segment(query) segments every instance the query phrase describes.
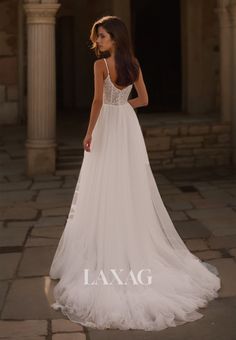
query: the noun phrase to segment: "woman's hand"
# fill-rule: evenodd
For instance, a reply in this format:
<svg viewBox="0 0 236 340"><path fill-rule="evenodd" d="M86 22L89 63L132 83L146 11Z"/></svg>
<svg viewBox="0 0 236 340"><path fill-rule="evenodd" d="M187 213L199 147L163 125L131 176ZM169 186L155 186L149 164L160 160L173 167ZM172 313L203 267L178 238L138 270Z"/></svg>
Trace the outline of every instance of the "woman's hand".
<svg viewBox="0 0 236 340"><path fill-rule="evenodd" d="M91 151L90 148L91 143L92 139L92 135L86 134L86 135L83 141L83 146L85 151L89 152Z"/></svg>

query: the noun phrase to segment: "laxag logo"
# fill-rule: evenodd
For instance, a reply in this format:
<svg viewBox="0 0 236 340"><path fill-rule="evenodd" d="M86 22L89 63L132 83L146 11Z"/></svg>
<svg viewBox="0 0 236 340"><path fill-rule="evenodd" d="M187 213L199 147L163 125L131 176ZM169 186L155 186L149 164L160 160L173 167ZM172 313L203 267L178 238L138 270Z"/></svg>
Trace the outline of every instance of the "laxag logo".
<svg viewBox="0 0 236 340"><path fill-rule="evenodd" d="M151 274L146 276L146 280L147 281L143 282L142 277L143 273L147 272L149 273L152 271L149 269L143 269L139 270L136 278L132 270L130 271L129 272L124 282L122 280L119 275L115 269L110 269L110 273L112 276L112 281L109 281L105 274L104 274L103 270L100 271L97 277L94 281L90 282L89 281L89 269L84 269L84 284L87 285L96 285L100 284L107 285L113 285L114 283L120 285L127 285L130 280L133 285L140 285L138 284L146 285L150 285L152 282L152 278ZM121 269L119 271L121 272L125 269Z"/></svg>

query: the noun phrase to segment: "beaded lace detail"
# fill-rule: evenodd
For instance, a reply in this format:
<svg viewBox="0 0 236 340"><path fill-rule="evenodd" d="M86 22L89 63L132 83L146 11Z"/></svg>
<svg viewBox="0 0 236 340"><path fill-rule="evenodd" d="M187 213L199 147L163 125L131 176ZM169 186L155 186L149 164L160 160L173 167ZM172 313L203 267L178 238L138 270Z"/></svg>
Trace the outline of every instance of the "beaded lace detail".
<svg viewBox="0 0 236 340"><path fill-rule="evenodd" d="M122 89L117 88L113 83L111 80L109 71L106 59L104 57L104 62L105 62L108 74L104 81L103 98L103 104L122 105L126 103L130 94L133 84L131 84L126 87Z"/></svg>

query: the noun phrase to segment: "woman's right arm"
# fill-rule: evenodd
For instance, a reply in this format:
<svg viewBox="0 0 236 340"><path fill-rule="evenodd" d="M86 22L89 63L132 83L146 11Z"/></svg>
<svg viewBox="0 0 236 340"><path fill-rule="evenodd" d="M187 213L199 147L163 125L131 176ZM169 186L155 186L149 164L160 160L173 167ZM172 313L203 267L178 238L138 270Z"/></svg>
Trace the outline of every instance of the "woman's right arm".
<svg viewBox="0 0 236 340"><path fill-rule="evenodd" d="M103 76L103 60L99 59L101 60L96 60L94 63L94 97L92 103L89 123L87 131L87 135L91 135L97 121L103 102L103 81L104 83Z"/></svg>
<svg viewBox="0 0 236 340"><path fill-rule="evenodd" d="M132 99L128 100L129 104L134 108L145 106L149 105L148 104L148 95L145 84L143 78L142 72L140 66L139 69L139 74L138 78L134 83L135 88L137 92L138 96Z"/></svg>
<svg viewBox="0 0 236 340"><path fill-rule="evenodd" d="M94 96L91 108L90 117L86 135L83 141L84 150L90 152L90 146L92 139L92 133L97 121L102 106L103 100L103 65L102 66L103 61L101 60L96 60L94 63Z"/></svg>

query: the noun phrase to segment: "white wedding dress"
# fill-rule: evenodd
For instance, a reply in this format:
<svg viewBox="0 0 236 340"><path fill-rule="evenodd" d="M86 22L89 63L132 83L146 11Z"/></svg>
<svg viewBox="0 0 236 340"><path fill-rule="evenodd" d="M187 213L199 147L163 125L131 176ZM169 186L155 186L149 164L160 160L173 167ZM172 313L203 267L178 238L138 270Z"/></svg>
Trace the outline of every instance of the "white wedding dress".
<svg viewBox="0 0 236 340"><path fill-rule="evenodd" d="M203 262L190 252L176 230L161 199L150 165L143 136L136 113L127 100L133 85L128 86L121 90L112 83L107 66L108 75L104 81L103 104L92 135L91 152L84 151L84 156L67 221L52 262L50 270L50 278L59 280L53 290L55 301L50 307L58 309L72 321L88 327L100 329L130 329L159 330L199 319L204 316L196 309L206 306L209 301L217 297L221 285L218 271L215 266ZM147 284L149 275L152 279L151 284Z"/></svg>

